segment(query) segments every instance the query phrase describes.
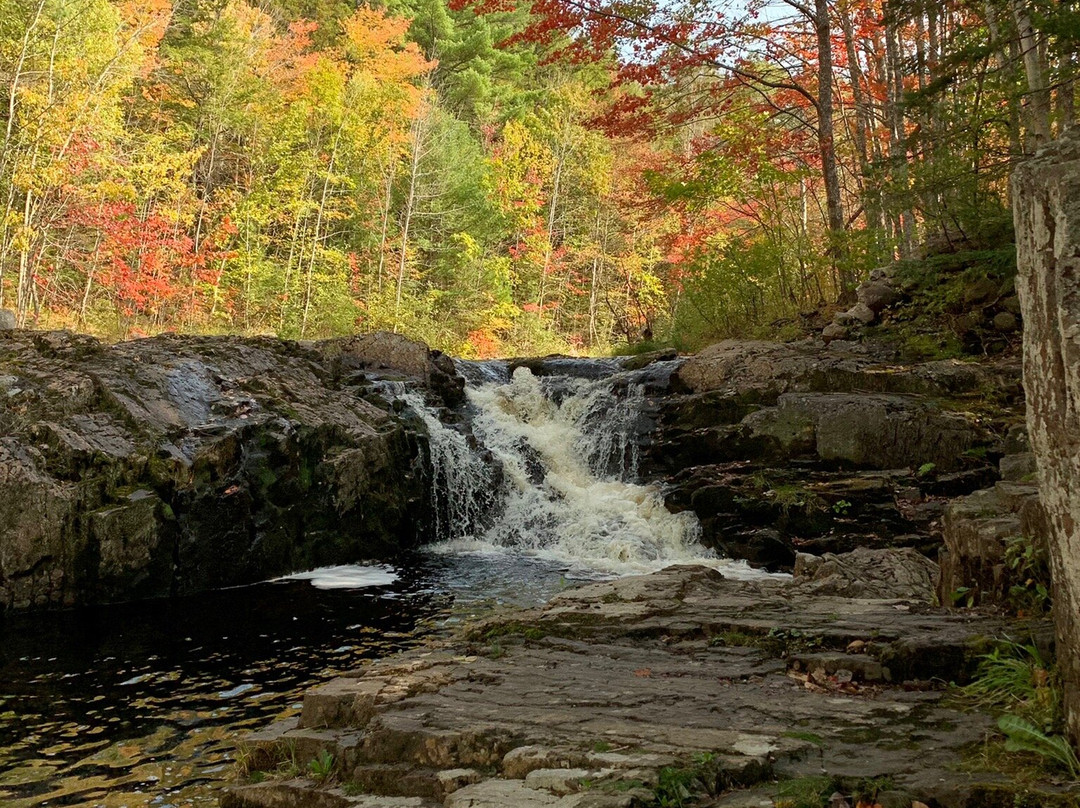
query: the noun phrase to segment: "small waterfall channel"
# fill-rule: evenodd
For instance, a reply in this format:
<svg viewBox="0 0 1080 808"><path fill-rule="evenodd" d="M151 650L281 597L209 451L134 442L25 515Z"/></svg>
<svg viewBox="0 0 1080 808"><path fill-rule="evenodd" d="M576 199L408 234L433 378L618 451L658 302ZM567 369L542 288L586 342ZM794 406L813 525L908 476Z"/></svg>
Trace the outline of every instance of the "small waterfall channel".
<svg viewBox="0 0 1080 808"><path fill-rule="evenodd" d="M502 362L459 362L459 370L468 381L466 423L446 423L415 391L401 396L428 425L436 514L436 553L517 554L562 564L574 572L616 575L647 571L676 563L705 563L742 577L752 572L741 564L720 560L698 543L699 525L691 513L672 514L665 508L661 489L638 482L641 441L647 439L650 422L646 412L645 378L621 371L615 360L546 360L565 363L565 373L546 365L543 375Z"/></svg>

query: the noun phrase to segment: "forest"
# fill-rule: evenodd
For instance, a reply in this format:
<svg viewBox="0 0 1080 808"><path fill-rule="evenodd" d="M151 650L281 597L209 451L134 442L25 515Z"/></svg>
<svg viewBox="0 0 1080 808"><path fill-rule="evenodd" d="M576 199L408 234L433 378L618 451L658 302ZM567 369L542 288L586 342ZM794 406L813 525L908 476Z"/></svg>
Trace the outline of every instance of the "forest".
<svg viewBox="0 0 1080 808"><path fill-rule="evenodd" d="M394 0L369 4L335 0L0 0L0 305L34 328L73 328L116 340L161 332L271 334L299 340L386 328L458 355L480 357L546 352L603 353L650 339L688 349L845 297L875 265L917 257L926 241L966 250L1010 250L1008 175L1015 162L1073 124L1080 20L1072 3L1037 0L756 0L730 4L683 0Z"/></svg>

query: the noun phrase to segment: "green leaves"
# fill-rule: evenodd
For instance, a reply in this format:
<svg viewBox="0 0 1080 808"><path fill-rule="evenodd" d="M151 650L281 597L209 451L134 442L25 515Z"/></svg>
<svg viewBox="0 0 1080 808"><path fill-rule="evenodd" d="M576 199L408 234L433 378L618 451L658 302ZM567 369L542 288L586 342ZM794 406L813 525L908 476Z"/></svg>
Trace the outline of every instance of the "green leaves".
<svg viewBox="0 0 1080 808"><path fill-rule="evenodd" d="M1067 739L1059 735L1047 735L1026 719L1007 713L999 718L998 727L1006 737L1005 747L1007 751L1033 753L1046 759L1069 774L1072 779L1080 779L1080 762Z"/></svg>

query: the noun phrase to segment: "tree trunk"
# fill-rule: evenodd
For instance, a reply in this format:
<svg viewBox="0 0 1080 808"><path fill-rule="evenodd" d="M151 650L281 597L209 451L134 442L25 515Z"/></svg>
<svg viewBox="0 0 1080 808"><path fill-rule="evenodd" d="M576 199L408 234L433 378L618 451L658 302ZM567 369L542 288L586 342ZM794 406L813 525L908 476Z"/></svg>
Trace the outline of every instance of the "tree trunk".
<svg viewBox="0 0 1080 808"><path fill-rule="evenodd" d="M881 210L880 190L871 170L868 147L869 133L872 129L872 121L863 90L864 79L855 42L853 24L847 7L841 9L841 20L843 31L853 100L855 109L855 141L860 173L863 196L864 213L868 227L879 230L883 229Z"/></svg>
<svg viewBox="0 0 1080 808"><path fill-rule="evenodd" d="M888 108L888 117L890 129L889 156L892 172L892 184L898 209L894 210L898 223L897 235L901 257L909 257L914 253L915 225L914 216L910 206L910 195L903 99L903 70L899 54L898 21L890 15L886 17L885 34L886 68Z"/></svg>
<svg viewBox="0 0 1080 808"><path fill-rule="evenodd" d="M839 282L841 299L846 299L854 294L854 279L851 269L843 259L843 236L846 230L837 160L835 150L833 111L833 67L830 20L827 0L815 0L813 20L816 32L818 51L818 143L826 195L827 215L830 241L829 252Z"/></svg>
<svg viewBox="0 0 1080 808"><path fill-rule="evenodd" d="M412 130L412 154L410 164L410 177L402 227L402 242L397 276L393 326L393 331L397 333L399 326L399 315L403 292L404 281L407 265L407 254L411 223L414 212L424 136L424 114L422 110L414 122Z"/></svg>
<svg viewBox="0 0 1080 808"><path fill-rule="evenodd" d="M1029 91L1026 112L1027 128L1032 151L1050 141L1051 135L1050 124L1051 98L1040 54L1040 44L1032 24L1029 12L1023 0L1013 0L1012 9L1018 33L1025 74Z"/></svg>

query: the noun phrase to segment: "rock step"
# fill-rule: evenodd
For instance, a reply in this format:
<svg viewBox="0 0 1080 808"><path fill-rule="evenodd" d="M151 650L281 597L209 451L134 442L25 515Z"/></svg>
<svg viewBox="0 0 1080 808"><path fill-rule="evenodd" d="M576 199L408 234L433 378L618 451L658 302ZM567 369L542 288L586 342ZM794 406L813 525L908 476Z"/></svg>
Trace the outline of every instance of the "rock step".
<svg viewBox="0 0 1080 808"><path fill-rule="evenodd" d="M943 519L944 546L939 549L940 580L937 599L944 605L953 605L954 599L961 605L1009 605L1012 586L1026 585L1009 563L1007 552L1009 542L1023 538L1037 544L1049 533L1036 483L1001 480L992 487L977 491L947 504ZM1028 575L1031 570L1022 570L1023 575Z"/></svg>
<svg viewBox="0 0 1080 808"><path fill-rule="evenodd" d="M415 767L403 762L403 764L360 764L352 768L348 775L348 780L361 788L364 792L389 796L417 797L440 802L450 793L468 784L469 775L464 776L466 782L461 782L462 777L454 776L439 778L440 773L433 769ZM468 770L450 770L457 772L463 772ZM473 782L480 778L477 774Z"/></svg>
<svg viewBox="0 0 1080 808"><path fill-rule="evenodd" d="M936 678L959 681L993 637L1047 634L1050 623L944 611L909 599L852 597L810 592L799 581L734 581L709 568L674 566L648 576L632 576L565 591L541 608L490 618L449 639L368 665L364 674L319 689L309 706L307 720L324 722L357 712L367 720L362 728L308 727L286 722L261 737L289 749L296 760L334 749L339 758L329 779L308 781L306 789L327 794L309 808L346 808L351 805L441 805L448 808L614 808L658 804L664 786L682 783L708 800L786 780L826 776L852 782L890 775L898 788L942 808L976 808L968 798L980 781L965 773L956 795L944 799L934 785L954 771L965 750L983 742L995 719L981 710L956 711L933 685L897 686L895 682ZM228 808L308 808L292 784L253 790L243 786ZM888 557L835 557L839 580L829 585L843 592L873 564L881 581L893 580ZM788 673L796 662L826 676L812 688ZM373 793L399 802L358 802ZM895 681L863 684L887 673Z"/></svg>
<svg viewBox="0 0 1080 808"><path fill-rule="evenodd" d="M269 782L231 788L224 793L221 799L221 808L440 808L441 802L426 801L417 797L406 797L359 795L350 795L340 788L326 789L314 789L308 780Z"/></svg>
<svg viewBox="0 0 1080 808"><path fill-rule="evenodd" d="M299 725L306 728L345 727L350 726L360 728L365 727L375 712L375 699L384 684L382 679L342 677L332 680L307 691L304 696Z"/></svg>
<svg viewBox="0 0 1080 808"><path fill-rule="evenodd" d="M789 666L792 670L808 672L812 677L819 672L826 676L833 676L842 679L870 682L891 681L891 672L872 656L841 653L808 653L791 655L788 660Z"/></svg>
<svg viewBox="0 0 1080 808"><path fill-rule="evenodd" d="M333 755L335 769L346 771L356 765L363 736L361 730L319 729L308 729L299 727L296 717L277 722L264 730L247 735L241 743L242 752L250 769L269 770L284 764L289 764L304 772L311 763L327 754Z"/></svg>
<svg viewBox="0 0 1080 808"><path fill-rule="evenodd" d="M832 469L791 464L771 466L766 459L753 462L709 463L681 470L670 477L665 502L671 511L694 511L702 526L701 542L726 557L740 558L773 571L790 570L799 551L817 554L848 552L858 548L913 547L925 553L935 553L940 543L940 522L946 505L942 498L967 494L998 481L995 468L982 464L959 472L919 477L917 467L875 470Z"/></svg>
<svg viewBox="0 0 1080 808"><path fill-rule="evenodd" d="M492 779L467 786L451 794L445 802L446 808L631 808L635 805L645 805L644 800L652 796L652 792L630 793L608 793L588 791L559 796L545 789L531 788L523 781Z"/></svg>

